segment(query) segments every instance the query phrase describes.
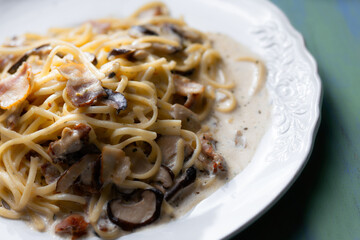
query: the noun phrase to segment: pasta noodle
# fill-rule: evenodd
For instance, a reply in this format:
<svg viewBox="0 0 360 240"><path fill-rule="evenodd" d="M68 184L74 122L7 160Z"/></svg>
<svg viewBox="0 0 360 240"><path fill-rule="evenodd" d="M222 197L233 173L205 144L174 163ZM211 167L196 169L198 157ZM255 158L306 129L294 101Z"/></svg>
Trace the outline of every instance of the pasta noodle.
<svg viewBox="0 0 360 240"><path fill-rule="evenodd" d="M155 195L160 191L163 211L169 213L173 211L170 203L175 187L159 186L162 180L159 174L163 168L169 170L175 179L172 185L178 184L184 174L191 174L191 169L206 171L210 179L225 167L222 157L213 152L204 157L204 142L210 145L214 142L198 125L213 111L230 112L236 107L236 100L231 90L235 87L235 82L228 82L221 67L221 58L205 34L187 26L183 19L171 18L165 4L155 2L143 6L126 19L103 19L88 22L78 27L66 28L52 28L47 35L25 34L20 37L21 45L13 44L11 40L0 47L0 104L1 108L0 121L1 140L0 145L0 216L13 219L30 219L32 226L41 231L45 230L47 225L52 223L55 216L62 219L67 211L78 212L79 205L85 206L86 219L97 234L104 238L115 238L130 228L114 220L118 215L109 219L115 224L113 229L101 225L101 221L108 219L106 211L111 211L111 202L125 194L131 195L135 191L145 198L146 189L158 189ZM65 230L58 225L55 231L80 236L83 232L70 225ZM169 144L173 151L172 162L166 162L166 153L162 144ZM100 183L94 183L94 178L85 183L83 172L98 176ZM114 157L113 169L106 167L106 153ZM259 76L264 74L263 65L260 65ZM120 171L107 174L104 169ZM218 93L222 95L221 102L217 98ZM82 165L81 171L74 169ZM243 61L253 61L250 57ZM98 156L91 161L93 155Z"/></svg>

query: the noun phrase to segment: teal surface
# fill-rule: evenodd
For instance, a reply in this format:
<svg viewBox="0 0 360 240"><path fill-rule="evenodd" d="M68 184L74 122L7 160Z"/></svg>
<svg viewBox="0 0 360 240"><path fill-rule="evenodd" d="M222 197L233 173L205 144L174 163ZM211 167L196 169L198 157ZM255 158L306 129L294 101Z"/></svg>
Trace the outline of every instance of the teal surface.
<svg viewBox="0 0 360 240"><path fill-rule="evenodd" d="M290 239L351 240L360 239L360 75L360 0L272 0L288 17L293 25L305 38L307 47L318 63L319 73L322 80L324 93L322 112L322 120L312 155L306 167L303 172L295 183L279 202L258 220L233 239Z"/></svg>

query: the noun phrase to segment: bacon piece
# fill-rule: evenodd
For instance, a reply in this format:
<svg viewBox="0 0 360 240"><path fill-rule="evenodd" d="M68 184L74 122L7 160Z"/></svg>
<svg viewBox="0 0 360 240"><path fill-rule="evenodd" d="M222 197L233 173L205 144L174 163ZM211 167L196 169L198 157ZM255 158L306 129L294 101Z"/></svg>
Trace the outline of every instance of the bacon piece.
<svg viewBox="0 0 360 240"><path fill-rule="evenodd" d="M49 148L48 151L51 158L53 159L54 163L58 163L70 165L79 160L82 156L81 151L88 143L89 136L88 136L91 129L88 125L80 123L76 125L72 128L67 127L63 129L61 139L60 139L49 144Z"/></svg>
<svg viewBox="0 0 360 240"><path fill-rule="evenodd" d="M199 169L204 170L212 174L216 174L220 172L226 172L226 163L224 159L220 154L215 151L216 149L215 145L216 143L211 134L205 132L201 138L201 143L202 149L201 153L198 158L196 164Z"/></svg>
<svg viewBox="0 0 360 240"><path fill-rule="evenodd" d="M18 70L14 75L11 75L4 79L0 80L0 107L3 109L8 109L24 101L30 93L30 83L32 79L32 74L30 64L24 63Z"/></svg>
<svg viewBox="0 0 360 240"><path fill-rule="evenodd" d="M70 234L74 237L72 238L75 239L82 236L86 234L89 223L85 221L84 217L80 215L76 214L75 214L68 216L55 226L55 232L58 234Z"/></svg>
<svg viewBox="0 0 360 240"><path fill-rule="evenodd" d="M72 104L76 107L80 107L92 105L94 103L95 103L98 97L105 96L106 94L103 88L102 88L100 80L96 78L96 76L82 64L70 63L62 65L58 68L59 72L67 79L66 92Z"/></svg>

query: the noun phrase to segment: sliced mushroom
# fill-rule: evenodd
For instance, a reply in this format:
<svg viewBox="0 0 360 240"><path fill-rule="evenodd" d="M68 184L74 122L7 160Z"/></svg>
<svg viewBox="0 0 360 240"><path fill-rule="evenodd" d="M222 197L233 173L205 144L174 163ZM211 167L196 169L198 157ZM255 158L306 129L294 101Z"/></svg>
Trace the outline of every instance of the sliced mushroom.
<svg viewBox="0 0 360 240"><path fill-rule="evenodd" d="M156 141L159 146L161 150L162 158L162 164L169 168L173 168L175 163L177 152L177 145L179 141L182 138L179 136L167 135L163 135L156 140ZM184 157L185 159L189 157L192 154L193 150L190 145L186 143L184 147Z"/></svg>
<svg viewBox="0 0 360 240"><path fill-rule="evenodd" d="M192 81L188 78L180 75L172 74L173 79L174 81L176 93L182 96L194 95L203 93L205 89L204 85L201 84L196 82Z"/></svg>
<svg viewBox="0 0 360 240"><path fill-rule="evenodd" d="M189 109L179 104L174 104L171 109L171 113L170 113L174 119L177 119L182 121L182 128L188 130L195 132L199 131L201 128L201 124L199 119L197 115Z"/></svg>
<svg viewBox="0 0 360 240"><path fill-rule="evenodd" d="M133 26L128 30L128 34L132 37L134 38L138 38L143 36L146 35L150 35L155 36L160 35L154 30L150 28L154 28L154 26L144 25L136 25L138 26Z"/></svg>
<svg viewBox="0 0 360 240"><path fill-rule="evenodd" d="M95 154L88 154L83 157L82 157L80 161L74 164L62 174L57 182L56 191L57 192L66 192L70 187L74 185L75 182L81 174L81 179L78 181L84 181L85 184L89 184L90 185L94 179L93 180L94 173L94 169L92 168L96 165L94 163L99 157L99 155Z"/></svg>
<svg viewBox="0 0 360 240"><path fill-rule="evenodd" d="M200 34L196 32L189 29L190 28L183 27L173 24L169 23L165 23L163 27L168 29L179 36L180 38L184 40L184 39L197 43L202 41L202 38Z"/></svg>
<svg viewBox="0 0 360 240"><path fill-rule="evenodd" d="M8 71L8 73L13 74L17 71L20 66L32 55L36 55L40 56L44 54L45 53L47 53L52 49L50 45L49 44L46 44L42 45L29 51L22 56L18 61L16 61Z"/></svg>
<svg viewBox="0 0 360 240"><path fill-rule="evenodd" d="M204 170L211 174L224 173L226 173L227 170L226 163L224 159L220 154L216 152L216 141L213 139L212 135L208 133L204 133L201 138L201 143L202 149L201 153L196 161L196 165L200 170Z"/></svg>
<svg viewBox="0 0 360 240"><path fill-rule="evenodd" d="M110 58L112 56L118 56L126 58L130 55L136 51L133 49L119 48L115 48L108 54L108 58Z"/></svg>
<svg viewBox="0 0 360 240"><path fill-rule="evenodd" d="M30 93L31 89L31 82L33 77L30 65L25 62L17 71L16 73L5 78L0 81L0 107L3 109L8 109L21 103L25 100Z"/></svg>
<svg viewBox="0 0 360 240"><path fill-rule="evenodd" d="M108 60L111 56L121 57L126 59L130 61L143 60L150 54L146 51L142 49L138 49L131 47L129 47L125 46L128 48L116 48L111 51L108 56Z"/></svg>
<svg viewBox="0 0 360 240"><path fill-rule="evenodd" d="M194 74L195 70L194 68L187 71L183 71L173 70L171 72L174 74L181 75L187 77L192 76L190 75Z"/></svg>
<svg viewBox="0 0 360 240"><path fill-rule="evenodd" d="M8 210L11 210L11 208L9 204L3 199L2 198L0 206Z"/></svg>
<svg viewBox="0 0 360 240"><path fill-rule="evenodd" d="M131 56L131 59L129 60L138 60L140 61L145 59L149 56L149 52L145 50L140 49L136 50Z"/></svg>
<svg viewBox="0 0 360 240"><path fill-rule="evenodd" d="M174 166L174 160L176 157L177 150L177 146L178 142L181 138L180 136L164 135L160 137L156 140L156 141L159 146L161 150L162 160L162 164L163 164L168 167L171 168Z"/></svg>
<svg viewBox="0 0 360 240"><path fill-rule="evenodd" d="M104 104L112 107L116 109L117 113L119 114L121 110L125 110L127 107L127 101L123 94L119 93L120 92L115 92L110 89L104 88L106 95L107 96L100 100Z"/></svg>
<svg viewBox="0 0 360 240"><path fill-rule="evenodd" d="M110 201L107 206L107 210L109 218L112 222L116 224L124 230L129 231L133 230L133 229L147 225L153 222L159 218L161 210L161 206L163 199L163 194L159 190L155 189L147 189L142 191L141 195L142 199L137 202L126 203L122 198L114 199Z"/></svg>
<svg viewBox="0 0 360 240"><path fill-rule="evenodd" d="M128 146L128 147L124 149L124 150L126 154L131 160L131 172L138 174L142 174L150 170L153 166L148 160L148 159L142 149L143 148L141 148L134 146Z"/></svg>
<svg viewBox="0 0 360 240"><path fill-rule="evenodd" d="M174 173L167 167L163 165L161 165L159 170L158 172L153 179L153 181L158 182L160 182L165 189L166 187L166 189L172 186L173 185L174 177Z"/></svg>
<svg viewBox="0 0 360 240"><path fill-rule="evenodd" d="M107 95L102 87L100 80L96 78L96 76L82 64L78 64L71 62L58 67L59 72L68 80L66 86L66 92L72 104L76 107L80 107L92 105L99 97Z"/></svg>
<svg viewBox="0 0 360 240"><path fill-rule="evenodd" d="M176 94L187 97L187 98L184 104L185 107L189 108L195 100L196 96L201 94L204 92L205 88L202 84L192 81L188 78L184 76L173 74L172 75L174 81Z"/></svg>
<svg viewBox="0 0 360 240"><path fill-rule="evenodd" d="M59 223L55 226L55 233L60 234L69 234L73 236L73 239L75 239L82 236L86 234L89 223L85 221L84 217L80 215L76 214L72 214L64 219Z"/></svg>
<svg viewBox="0 0 360 240"><path fill-rule="evenodd" d="M124 181L126 177L130 175L131 171L130 170L130 166L131 162L129 157L125 156L125 152L119 149L109 146L105 146L102 151L101 162L101 166L100 179L103 184L105 184L108 182L113 182L119 185Z"/></svg>
<svg viewBox="0 0 360 240"><path fill-rule="evenodd" d="M82 150L88 143L89 137L89 133L91 129L88 125L80 123L76 125L72 128L67 127L63 129L61 139L60 139L49 144L48 152L54 163L58 163L67 165L71 165L78 160L84 155Z"/></svg>
<svg viewBox="0 0 360 240"><path fill-rule="evenodd" d="M91 193L89 194L98 193L102 187L102 183L100 181L100 156L97 154L87 154L82 158L86 158L87 164L85 168L82 172L79 177L76 181L73 186L74 192L75 192L81 195Z"/></svg>
<svg viewBox="0 0 360 240"><path fill-rule="evenodd" d="M170 45L159 43L152 43L151 49L154 50L155 53L160 54L170 55L179 52L183 48Z"/></svg>
<svg viewBox="0 0 360 240"><path fill-rule="evenodd" d="M195 167L191 167L187 169L183 175L179 177L176 181L172 188L171 188L166 192L165 196L165 200L168 201L169 201L174 198L174 196L178 194L181 190L185 188L194 182L196 178L197 172L196 174L196 169Z"/></svg>
<svg viewBox="0 0 360 240"><path fill-rule="evenodd" d="M41 170L42 174L45 178L45 182L48 184L52 183L53 182L59 178L60 174L59 170L52 164L48 162L42 165L41 166Z"/></svg>

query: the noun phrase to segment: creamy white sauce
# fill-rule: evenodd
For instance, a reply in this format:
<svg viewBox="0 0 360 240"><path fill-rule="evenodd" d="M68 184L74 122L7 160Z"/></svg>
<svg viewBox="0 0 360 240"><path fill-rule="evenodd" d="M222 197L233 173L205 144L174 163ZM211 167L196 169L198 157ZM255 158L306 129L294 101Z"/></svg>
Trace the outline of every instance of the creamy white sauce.
<svg viewBox="0 0 360 240"><path fill-rule="evenodd" d="M250 57L261 60L259 57L237 42L229 37L221 34L214 34L210 33L209 36L213 43L213 47L220 53L224 62L224 72L229 81L235 81L236 85L233 91L237 101L237 106L235 110L229 113L222 113L214 110L203 124L208 125L212 133L214 138L217 142L216 146L217 152L221 154L225 159L228 167L228 175L224 178L205 179L201 175L196 187L188 190L186 194L182 194L180 201L175 202L174 217L178 217L183 215L205 198L242 171L248 164L251 160L262 137L267 129L270 119L271 106L270 105L266 88L262 87L258 92L251 96L251 86L258 76L258 69L254 63L237 60L240 58ZM235 141L238 130L243 135L239 138L240 142L236 146ZM167 221L164 219L159 222Z"/></svg>

